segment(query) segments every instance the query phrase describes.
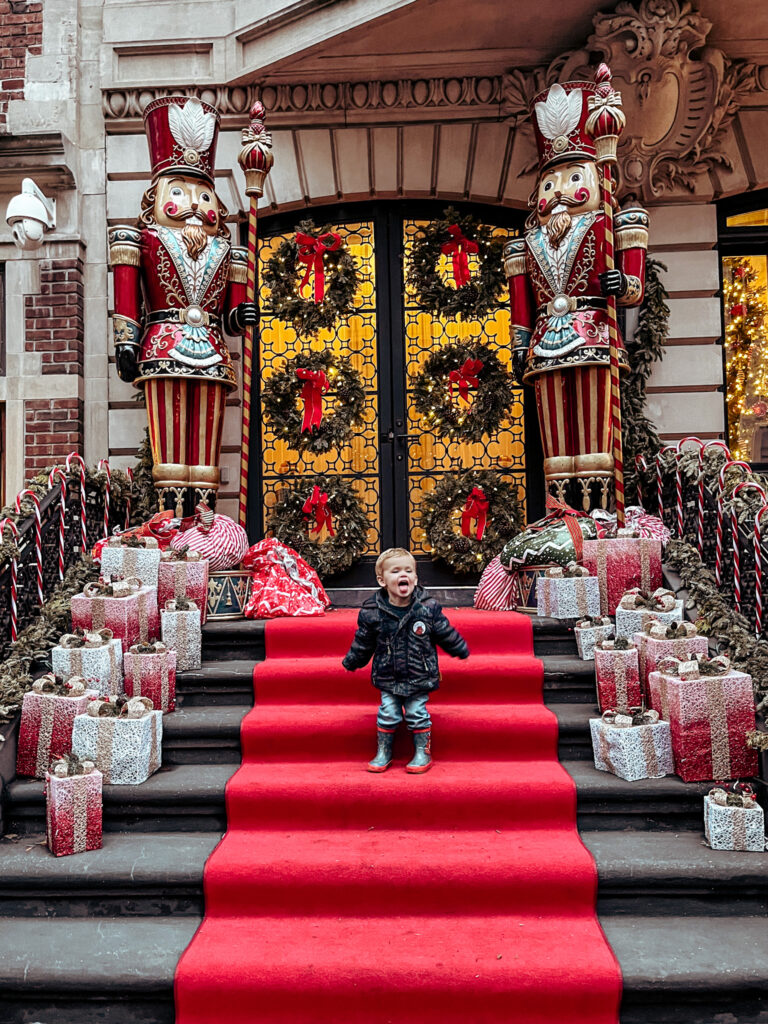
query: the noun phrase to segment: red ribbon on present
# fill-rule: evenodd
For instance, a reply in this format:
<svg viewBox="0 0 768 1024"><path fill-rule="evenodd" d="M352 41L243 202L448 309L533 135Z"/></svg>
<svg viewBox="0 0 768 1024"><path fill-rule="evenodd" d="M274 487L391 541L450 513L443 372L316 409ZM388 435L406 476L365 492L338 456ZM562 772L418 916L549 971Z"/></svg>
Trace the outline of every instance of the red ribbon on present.
<svg viewBox="0 0 768 1024"><path fill-rule="evenodd" d="M314 271L314 303L320 303L324 300L325 289L324 254L338 249L342 243L340 235L334 232L328 232L318 238L301 232L296 232L296 240L299 247L298 253L299 261L307 265L299 290L302 294L304 289L309 283L310 274Z"/></svg>
<svg viewBox="0 0 768 1024"><path fill-rule="evenodd" d="M482 360L468 358L460 369L455 369L450 371L449 378L450 398L453 402L454 392L454 386L458 387L460 397L466 401L470 400L468 397L469 387L479 387L478 374L482 371L484 364Z"/></svg>
<svg viewBox="0 0 768 1024"><path fill-rule="evenodd" d="M546 500L547 515L538 523L528 528L532 530L539 531L545 529L555 521L560 519L564 521L573 541L576 561L581 562L583 555L583 546L584 538L576 519L581 518L590 518L588 513L577 510L558 500L548 493Z"/></svg>
<svg viewBox="0 0 768 1024"><path fill-rule="evenodd" d="M441 254L452 256L454 281L457 289L469 282L471 278L467 253L477 254L479 250L479 246L477 242L467 239L463 234L459 226L455 224L449 226L448 231L452 238L441 245Z"/></svg>
<svg viewBox="0 0 768 1024"><path fill-rule="evenodd" d="M314 515L315 525L310 527L310 533L319 533L322 529L326 525L330 536L335 536L335 532L333 528L331 512L327 505L328 501L328 496L327 492L321 492L319 486L314 486L312 494L307 500L303 507L303 511L304 515L310 518Z"/></svg>
<svg viewBox="0 0 768 1024"><path fill-rule="evenodd" d="M482 540L487 521L487 517L489 506L489 501L482 489L475 487L468 496L461 516L461 532L466 537L471 537L471 523L476 520L476 537L478 541Z"/></svg>
<svg viewBox="0 0 768 1024"><path fill-rule="evenodd" d="M310 431L314 427L319 427L322 420L322 395L329 390L330 386L325 371L300 368L296 370L297 377L305 382L301 392L300 397L304 404L304 413L301 432Z"/></svg>

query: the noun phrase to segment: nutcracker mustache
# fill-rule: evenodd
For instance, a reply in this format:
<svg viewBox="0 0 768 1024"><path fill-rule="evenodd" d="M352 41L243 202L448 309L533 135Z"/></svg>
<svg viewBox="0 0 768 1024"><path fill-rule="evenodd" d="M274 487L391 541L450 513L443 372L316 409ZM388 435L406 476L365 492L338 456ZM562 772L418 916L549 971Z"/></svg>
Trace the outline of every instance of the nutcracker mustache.
<svg viewBox="0 0 768 1024"><path fill-rule="evenodd" d="M199 224L185 224L181 233L187 252L192 260L197 260L205 248L208 240L204 228ZM166 216L173 221L184 222L193 218L204 219L212 226L217 223L218 217L215 211L211 209L204 214L196 208L179 209L174 203L168 202L163 209Z"/></svg>

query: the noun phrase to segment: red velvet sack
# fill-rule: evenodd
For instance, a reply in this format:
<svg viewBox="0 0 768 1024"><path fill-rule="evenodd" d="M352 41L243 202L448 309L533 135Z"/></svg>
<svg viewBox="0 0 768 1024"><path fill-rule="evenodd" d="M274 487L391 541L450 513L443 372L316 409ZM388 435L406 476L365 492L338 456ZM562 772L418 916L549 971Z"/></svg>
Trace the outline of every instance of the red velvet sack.
<svg viewBox="0 0 768 1024"><path fill-rule="evenodd" d="M179 531L172 523L175 514L170 510L155 513L147 522L123 532L121 536L126 538L131 537L152 537L157 539L159 549L164 550L170 546L171 541ZM103 538L97 541L92 550L92 556L96 561L100 561L102 548L107 545L109 538Z"/></svg>
<svg viewBox="0 0 768 1024"><path fill-rule="evenodd" d="M252 572L250 596L244 612L246 618L257 619L284 617L322 615L330 602L317 574L295 551L273 538L268 538L250 547L243 560L243 566Z"/></svg>

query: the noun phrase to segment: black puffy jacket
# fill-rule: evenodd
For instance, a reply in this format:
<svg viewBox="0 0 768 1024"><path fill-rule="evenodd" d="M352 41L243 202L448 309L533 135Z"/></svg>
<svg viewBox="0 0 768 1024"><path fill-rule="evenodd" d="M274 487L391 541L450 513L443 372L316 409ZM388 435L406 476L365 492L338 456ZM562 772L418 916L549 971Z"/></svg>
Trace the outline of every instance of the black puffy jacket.
<svg viewBox="0 0 768 1024"><path fill-rule="evenodd" d="M467 658L469 653L466 641L448 621L436 599L428 597L423 587L416 587L411 607L402 618L393 611L384 588L364 602L359 614L357 631L349 651L343 660L344 667L349 670L361 668L373 657L372 682L377 688L389 691L399 696L408 697L417 692L435 690L439 685L439 674L436 644L453 657Z"/></svg>

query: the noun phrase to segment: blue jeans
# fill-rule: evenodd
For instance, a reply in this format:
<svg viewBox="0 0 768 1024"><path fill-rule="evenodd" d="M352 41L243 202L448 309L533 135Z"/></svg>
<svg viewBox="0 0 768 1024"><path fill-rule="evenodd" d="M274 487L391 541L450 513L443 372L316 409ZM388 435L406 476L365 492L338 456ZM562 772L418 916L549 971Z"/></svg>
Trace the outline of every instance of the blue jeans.
<svg viewBox="0 0 768 1024"><path fill-rule="evenodd" d="M422 691L409 697L397 696L386 690L381 690L381 701L377 717L377 728L387 730L395 730L404 717L409 729L413 731L431 728L431 719L427 709L429 691Z"/></svg>

